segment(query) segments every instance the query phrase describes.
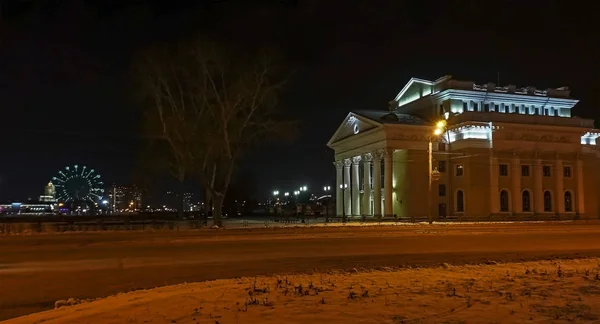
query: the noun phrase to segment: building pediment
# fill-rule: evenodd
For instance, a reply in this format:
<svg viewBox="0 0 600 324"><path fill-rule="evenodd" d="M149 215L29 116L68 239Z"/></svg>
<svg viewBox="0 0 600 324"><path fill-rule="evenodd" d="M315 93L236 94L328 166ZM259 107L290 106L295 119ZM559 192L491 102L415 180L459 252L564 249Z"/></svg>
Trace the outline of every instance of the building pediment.
<svg viewBox="0 0 600 324"><path fill-rule="evenodd" d="M335 143L347 138L358 135L381 126L381 123L374 121L354 113L349 113L341 124L328 143L328 147Z"/></svg>

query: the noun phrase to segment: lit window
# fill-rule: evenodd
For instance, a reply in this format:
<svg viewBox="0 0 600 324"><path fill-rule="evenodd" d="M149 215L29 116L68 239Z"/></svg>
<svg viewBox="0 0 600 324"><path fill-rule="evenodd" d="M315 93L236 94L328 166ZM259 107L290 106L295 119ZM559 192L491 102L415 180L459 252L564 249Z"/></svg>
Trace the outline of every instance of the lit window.
<svg viewBox="0 0 600 324"><path fill-rule="evenodd" d="M459 164L460 165L456 165L455 174L455 176L463 176L464 172L464 168L463 165Z"/></svg>
<svg viewBox="0 0 600 324"><path fill-rule="evenodd" d="M569 166L564 166L563 169L563 173L564 177L568 177L567 178L571 177L571 167Z"/></svg>

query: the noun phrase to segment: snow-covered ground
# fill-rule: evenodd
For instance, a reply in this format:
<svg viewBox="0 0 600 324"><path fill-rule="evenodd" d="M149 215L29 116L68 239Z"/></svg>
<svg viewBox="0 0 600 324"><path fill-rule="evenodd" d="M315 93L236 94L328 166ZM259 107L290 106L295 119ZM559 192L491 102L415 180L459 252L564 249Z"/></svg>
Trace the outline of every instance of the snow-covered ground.
<svg viewBox="0 0 600 324"><path fill-rule="evenodd" d="M467 322L526 323L573 322L596 322L600 320L600 288L599 259L572 260L457 266L443 264L439 267L398 269L382 268L376 270L356 269L350 272L335 272L221 280L171 286L122 294L102 299L8 320L6 324L27 323L275 323L459 323ZM64 305L67 301L58 301L57 306Z"/></svg>

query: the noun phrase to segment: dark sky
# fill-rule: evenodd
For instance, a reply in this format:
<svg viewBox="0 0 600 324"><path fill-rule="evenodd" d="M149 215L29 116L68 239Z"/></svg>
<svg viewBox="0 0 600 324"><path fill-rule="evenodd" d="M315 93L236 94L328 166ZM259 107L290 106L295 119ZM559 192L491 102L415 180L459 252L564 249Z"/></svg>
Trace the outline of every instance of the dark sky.
<svg viewBox="0 0 600 324"><path fill-rule="evenodd" d="M387 104L412 76L434 79L446 74L480 83L495 82L499 71L502 84L531 85L540 88L570 86L574 97L581 100L574 113L580 116L598 119L600 102L600 51L596 32L600 30L595 8L585 6L573 7L571 2L559 1L459 1L272 1L258 7L234 1L199 1L195 4L174 5L175 1L155 2L114 0L110 1L3 1L0 39L0 200L34 197L40 194L44 184L65 165L86 164L104 176L106 182L130 182L136 166L136 155L145 142L139 135L139 111L131 101L130 64L135 53L146 46L185 35L210 32L237 43L280 47L296 73L288 84L282 102L286 115L301 122L301 135L294 143L257 146L241 164L242 170L258 178L260 193L266 195L273 189L290 190L305 184L316 189L334 182L333 153L324 145L350 109L387 109Z"/></svg>

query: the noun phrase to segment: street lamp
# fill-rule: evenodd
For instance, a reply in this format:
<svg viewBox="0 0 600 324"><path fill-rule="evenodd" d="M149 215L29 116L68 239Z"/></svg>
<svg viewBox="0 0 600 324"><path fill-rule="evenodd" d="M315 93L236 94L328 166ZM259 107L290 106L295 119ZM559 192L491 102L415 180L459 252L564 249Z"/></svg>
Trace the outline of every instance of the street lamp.
<svg viewBox="0 0 600 324"><path fill-rule="evenodd" d="M446 124L446 120L441 120L436 123L436 127L433 132L433 136L430 136L428 146L428 162L429 166L428 173L428 220L430 224L433 222L431 208L432 210L431 194L432 196L432 181L435 179L439 179L439 172L437 169L433 169L432 140L432 138L441 135L445 130Z"/></svg>
<svg viewBox="0 0 600 324"><path fill-rule="evenodd" d="M289 196L289 192L285 192L284 195L284 196L288 197L286 196Z"/></svg>
<svg viewBox="0 0 600 324"><path fill-rule="evenodd" d="M348 186L347 184L340 184L340 186L339 186L342 192L342 206L343 206L342 210L342 214L343 218L342 217L344 224L346 221L346 215L345 210L346 212L345 196L345 192Z"/></svg>

